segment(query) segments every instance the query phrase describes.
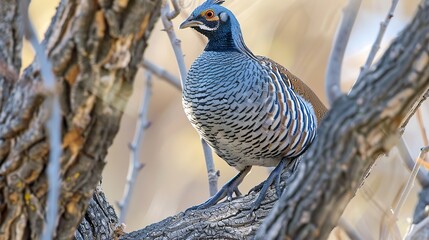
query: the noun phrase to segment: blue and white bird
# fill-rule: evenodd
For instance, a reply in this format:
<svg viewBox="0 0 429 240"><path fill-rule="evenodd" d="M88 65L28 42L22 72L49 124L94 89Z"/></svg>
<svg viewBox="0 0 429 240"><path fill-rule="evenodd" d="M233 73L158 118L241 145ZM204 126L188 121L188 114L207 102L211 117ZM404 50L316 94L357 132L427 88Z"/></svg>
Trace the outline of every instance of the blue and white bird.
<svg viewBox="0 0 429 240"><path fill-rule="evenodd" d="M221 5L224 0L208 0L193 11L191 15L180 25L181 29L190 27L207 37L209 41L203 52L193 63L187 76L183 90L183 104L186 115L193 126L201 136L222 159L239 171L238 175L231 179L216 195L196 208L206 208L215 204L225 197L232 198L233 194L239 195L238 186L249 172L253 165L269 167L277 166L271 173L264 185L257 200L255 201L254 208L258 207L263 199L269 186L274 182L278 183L281 172L285 165L291 162L303 153L315 138L317 125L327 110L323 104L311 89L304 83L279 64L265 57L255 56L245 44L242 35L239 23L233 13Z"/></svg>

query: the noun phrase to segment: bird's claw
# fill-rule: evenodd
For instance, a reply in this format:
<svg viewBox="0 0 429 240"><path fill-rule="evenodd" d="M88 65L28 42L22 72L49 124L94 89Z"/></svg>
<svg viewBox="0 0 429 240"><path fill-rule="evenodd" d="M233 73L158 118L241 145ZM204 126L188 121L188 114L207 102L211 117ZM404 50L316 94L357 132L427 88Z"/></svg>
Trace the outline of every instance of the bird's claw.
<svg viewBox="0 0 429 240"><path fill-rule="evenodd" d="M225 198L225 196L227 201L231 201L233 200L233 196L234 192L237 197L241 196L241 192L239 191L238 186L242 181L249 171L250 171L251 167L249 166L244 169L238 173L235 177L225 184L215 195L210 198L205 202L199 205L191 207L184 211L186 212L190 210L205 209L210 207L214 205L224 198Z"/></svg>
<svg viewBox="0 0 429 240"><path fill-rule="evenodd" d="M258 197L252 205L251 212L259 208L270 186L274 183L275 184L276 192L279 199L282 193L280 185L280 180L282 171L284 168L286 164L287 159L282 159L280 163L276 167L270 174L267 179L264 183L259 185L252 189L251 190L251 191L255 190L256 191L260 190Z"/></svg>

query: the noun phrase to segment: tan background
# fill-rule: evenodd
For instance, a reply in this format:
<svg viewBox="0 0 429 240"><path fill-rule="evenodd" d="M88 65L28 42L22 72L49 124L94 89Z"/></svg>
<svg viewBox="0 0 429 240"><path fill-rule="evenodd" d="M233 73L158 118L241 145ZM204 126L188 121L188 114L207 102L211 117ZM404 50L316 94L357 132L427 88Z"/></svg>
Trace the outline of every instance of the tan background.
<svg viewBox="0 0 429 240"><path fill-rule="evenodd" d="M182 110L180 92L161 80L155 78L149 114L152 125L147 131L141 147L141 160L146 166L141 172L132 200L126 223L128 231L136 230L208 199L208 184L199 137L189 124ZM255 54L267 56L282 64L310 85L326 103L324 89L324 74L332 42L345 0L289 0L285 1L275 0L244 1L232 0L224 4L235 13L240 22L246 43ZM344 217L366 239L378 239L382 220L389 211L409 176L409 172L398 157L396 149L378 161L366 183L346 209ZM111 204L119 201L122 196L128 167L129 151L127 146L133 137L144 85L144 74L141 70L135 82L134 92L125 111L120 130L106 160L107 164L103 176L103 187ZM363 5L354 29L343 67L343 88L346 92L353 83L368 53L379 27L379 23L384 17L392 0L364 0ZM172 49L166 34L161 30L162 26L159 22L152 34L145 57L178 76L178 72ZM41 38L46 29L58 2L53 0L46 1L36 0L31 2L31 16ZM403 28L413 14L419 0L407 0L400 3L385 37L387 43ZM206 40L191 29L176 31L182 41L188 68L204 47ZM398 225L403 235L405 233L414 208L419 187L417 183L400 214ZM406 129L405 136L414 158L423 143L414 117ZM255 167L240 187L244 193L267 177L267 169ZM219 181L220 187L237 172L222 160L216 157L215 163L221 174ZM189 5L174 22L176 28L187 16L200 1L183 0L185 5ZM24 66L33 59L33 51L26 45L24 52ZM347 239L337 231L333 232L331 239ZM422 105L424 116L428 119L427 103Z"/></svg>

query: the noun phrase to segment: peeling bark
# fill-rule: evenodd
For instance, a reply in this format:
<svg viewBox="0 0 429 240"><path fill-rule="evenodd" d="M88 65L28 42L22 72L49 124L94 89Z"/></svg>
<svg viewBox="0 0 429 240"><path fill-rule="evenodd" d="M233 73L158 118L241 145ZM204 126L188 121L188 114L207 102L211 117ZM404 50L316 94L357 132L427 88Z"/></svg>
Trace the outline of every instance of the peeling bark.
<svg viewBox="0 0 429 240"><path fill-rule="evenodd" d="M132 91L133 82L151 31L158 17L161 0L103 1L85 1L71 0L61 2L46 34L44 42L59 86L63 119L63 154L61 158L61 172L62 182L56 239L69 239L73 237L76 229L84 214L95 188L100 180L106 154L118 130L124 108ZM49 113L42 88L42 82L37 63L33 63L25 70L20 78L15 80L9 76L16 76L20 66L21 35L16 32L19 21L17 1L7 1L0 9L0 29L6 29L6 35L0 36L0 69L0 191L0 239L37 239L43 230L46 198L48 187L47 179L45 175L49 150L44 124ZM93 238L111 237L114 227L106 225L110 230L100 228L101 219L84 218L91 221L90 227L99 226ZM8 65L6 72L3 65Z"/></svg>

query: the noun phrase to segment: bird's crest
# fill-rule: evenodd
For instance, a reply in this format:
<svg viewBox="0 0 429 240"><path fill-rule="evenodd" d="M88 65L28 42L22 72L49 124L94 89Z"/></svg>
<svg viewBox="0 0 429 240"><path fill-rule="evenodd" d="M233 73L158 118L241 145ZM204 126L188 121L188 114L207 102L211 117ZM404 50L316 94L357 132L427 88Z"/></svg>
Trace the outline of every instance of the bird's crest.
<svg viewBox="0 0 429 240"><path fill-rule="evenodd" d="M210 5L215 4L220 5L224 3L226 1L224 0L208 0L204 3Z"/></svg>
<svg viewBox="0 0 429 240"><path fill-rule="evenodd" d="M224 0L211 0L213 4L217 4L220 5L224 3L226 1Z"/></svg>

